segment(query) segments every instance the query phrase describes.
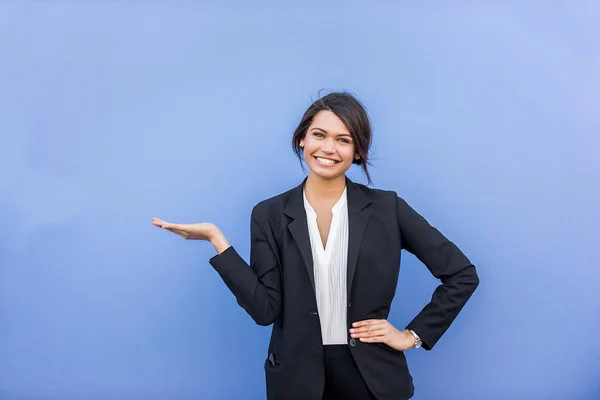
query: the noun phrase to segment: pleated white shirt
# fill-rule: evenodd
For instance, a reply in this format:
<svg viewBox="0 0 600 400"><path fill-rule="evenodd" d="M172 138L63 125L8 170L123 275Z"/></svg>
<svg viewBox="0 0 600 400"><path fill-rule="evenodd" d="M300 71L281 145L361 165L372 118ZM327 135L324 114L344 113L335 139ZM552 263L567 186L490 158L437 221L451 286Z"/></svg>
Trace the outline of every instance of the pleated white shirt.
<svg viewBox="0 0 600 400"><path fill-rule="evenodd" d="M337 344L346 344L348 335L347 329L347 263L349 230L348 225L347 188L332 209L332 219L325 249L323 246L317 223L317 215L304 194L304 204L306 213L312 253L315 284L315 289L318 313L320 320L323 343L324 345Z"/></svg>

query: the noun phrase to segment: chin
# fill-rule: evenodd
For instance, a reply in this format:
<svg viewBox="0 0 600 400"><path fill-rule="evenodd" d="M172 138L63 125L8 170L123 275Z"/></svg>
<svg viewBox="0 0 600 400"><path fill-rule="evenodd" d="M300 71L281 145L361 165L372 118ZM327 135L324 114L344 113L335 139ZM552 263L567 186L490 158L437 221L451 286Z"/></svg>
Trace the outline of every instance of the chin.
<svg viewBox="0 0 600 400"><path fill-rule="evenodd" d="M329 180L334 179L335 179L341 176L345 176L345 174L346 170L341 169L329 170L324 170L318 166L315 167L309 166L311 173L319 177L320 178Z"/></svg>

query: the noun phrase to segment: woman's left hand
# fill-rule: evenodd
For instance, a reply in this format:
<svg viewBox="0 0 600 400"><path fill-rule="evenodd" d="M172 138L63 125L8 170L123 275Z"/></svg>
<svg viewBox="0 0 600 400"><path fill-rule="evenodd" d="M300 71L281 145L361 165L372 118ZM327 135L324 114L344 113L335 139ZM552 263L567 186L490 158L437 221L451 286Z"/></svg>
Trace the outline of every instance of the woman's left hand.
<svg viewBox="0 0 600 400"><path fill-rule="evenodd" d="M383 343L398 351L404 351L413 347L415 343L415 339L409 330L400 331L397 329L385 319L371 319L353 323L350 332L352 338L356 338L365 343Z"/></svg>

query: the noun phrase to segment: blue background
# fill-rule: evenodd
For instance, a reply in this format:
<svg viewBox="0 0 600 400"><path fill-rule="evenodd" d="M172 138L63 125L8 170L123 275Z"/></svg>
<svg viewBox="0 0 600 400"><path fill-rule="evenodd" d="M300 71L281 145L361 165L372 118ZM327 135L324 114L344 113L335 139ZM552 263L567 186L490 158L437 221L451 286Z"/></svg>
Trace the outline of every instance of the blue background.
<svg viewBox="0 0 600 400"><path fill-rule="evenodd" d="M374 125L373 168L374 187L395 190L460 247L478 267L482 283L473 298L433 351L414 350L407 353L416 388L415 399L600 399L600 284L598 280L598 234L600 190L600 5L593 1L514 1L324 3L148 1L3 1L0 10L0 399L264 399L264 361L270 329L254 325L208 263L215 251L208 243L187 241L150 225L153 216L176 222L214 221L246 259L249 253L249 214L254 203L298 185L304 175L291 149L291 135L302 114L321 89L349 89L368 107ZM427 302L437 282L414 256L406 253L390 321L402 328ZM350 178L363 183L360 170L351 169Z"/></svg>

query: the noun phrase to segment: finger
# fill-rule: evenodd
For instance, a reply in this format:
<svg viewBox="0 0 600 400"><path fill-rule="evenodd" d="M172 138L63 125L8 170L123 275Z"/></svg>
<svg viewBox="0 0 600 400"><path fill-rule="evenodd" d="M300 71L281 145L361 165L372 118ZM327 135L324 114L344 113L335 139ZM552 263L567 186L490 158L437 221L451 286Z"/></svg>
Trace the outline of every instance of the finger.
<svg viewBox="0 0 600 400"><path fill-rule="evenodd" d="M179 224L171 223L167 223L166 225L171 228L173 228L182 231L186 231L186 224Z"/></svg>
<svg viewBox="0 0 600 400"><path fill-rule="evenodd" d="M383 336L376 336L374 337L360 338L359 340L362 342L371 343L375 343L377 342L382 343L385 341L385 337Z"/></svg>
<svg viewBox="0 0 600 400"><path fill-rule="evenodd" d="M182 226L179 225L181 224L167 223L166 222L161 226L165 229L172 229L183 230Z"/></svg>
<svg viewBox="0 0 600 400"><path fill-rule="evenodd" d="M350 329L350 333L357 333L381 329L386 326L380 321L378 321L358 328L354 328Z"/></svg>
<svg viewBox="0 0 600 400"><path fill-rule="evenodd" d="M376 330L362 332L351 334L351 337L358 338L379 337L377 336L385 337L385 336L387 332L385 329L378 329Z"/></svg>
<svg viewBox="0 0 600 400"><path fill-rule="evenodd" d="M171 224L165 221L158 218L153 218L152 223L154 225L162 228L163 227L166 225L171 225Z"/></svg>
<svg viewBox="0 0 600 400"><path fill-rule="evenodd" d="M359 321L353 323L352 326L356 328L366 326L375 323L379 323L383 320L375 319L371 319L367 320Z"/></svg>

